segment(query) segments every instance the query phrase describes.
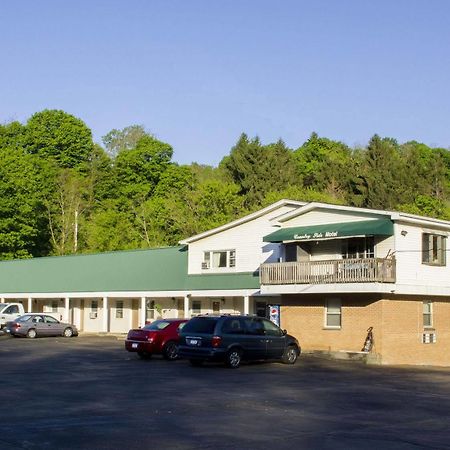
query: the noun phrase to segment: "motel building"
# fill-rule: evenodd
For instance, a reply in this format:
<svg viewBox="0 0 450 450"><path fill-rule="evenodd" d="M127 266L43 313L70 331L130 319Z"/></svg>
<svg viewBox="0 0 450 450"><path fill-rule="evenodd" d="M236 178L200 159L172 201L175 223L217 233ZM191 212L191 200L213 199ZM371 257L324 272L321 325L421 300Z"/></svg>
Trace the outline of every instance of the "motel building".
<svg viewBox="0 0 450 450"><path fill-rule="evenodd" d="M369 326L373 329L373 344L369 360L381 364L409 364L450 366L450 268L447 263L447 238L450 233L450 222L403 213L287 200L282 200L263 209L222 226L183 240L178 247L8 261L0 262L0 296L3 302L20 300L28 312L50 312L77 326L81 332L122 333L158 318L192 317L198 314L236 313L266 315L266 305L281 305L281 327L297 337L304 351L343 352L361 352Z"/></svg>

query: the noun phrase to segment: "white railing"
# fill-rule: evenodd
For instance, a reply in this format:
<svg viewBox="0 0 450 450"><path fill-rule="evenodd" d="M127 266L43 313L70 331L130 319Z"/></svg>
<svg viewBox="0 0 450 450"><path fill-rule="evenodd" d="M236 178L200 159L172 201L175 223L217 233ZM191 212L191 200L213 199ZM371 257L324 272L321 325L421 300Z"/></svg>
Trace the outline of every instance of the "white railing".
<svg viewBox="0 0 450 450"><path fill-rule="evenodd" d="M390 283L394 283L396 278L396 265L395 258L384 259L378 258L366 258L364 259L350 259L328 260L301 262L270 263L262 264L260 268L260 282L264 285L305 284L355 283L373 282Z"/></svg>

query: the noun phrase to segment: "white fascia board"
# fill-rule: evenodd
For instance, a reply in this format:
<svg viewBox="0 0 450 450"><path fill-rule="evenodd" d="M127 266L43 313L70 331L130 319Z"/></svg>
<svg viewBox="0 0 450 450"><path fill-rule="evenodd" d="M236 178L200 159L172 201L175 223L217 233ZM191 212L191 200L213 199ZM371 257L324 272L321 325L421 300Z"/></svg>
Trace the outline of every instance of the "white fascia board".
<svg viewBox="0 0 450 450"><path fill-rule="evenodd" d="M450 286L413 285L382 283L352 283L350 284L311 285L265 285L261 286L261 295L288 294L353 294L367 293L390 294L401 295L424 296L450 296Z"/></svg>
<svg viewBox="0 0 450 450"><path fill-rule="evenodd" d="M207 231L180 241L179 240L179 244L186 245L202 239L204 238L221 232L240 225L260 217L272 211L287 205L290 205L300 207L304 206L307 203L296 201L283 199L255 212L216 228Z"/></svg>
<svg viewBox="0 0 450 450"><path fill-rule="evenodd" d="M278 219L278 222L282 223L300 215L302 215L316 209L326 209L336 211L341 211L357 213L362 213L372 215L390 216L391 218L398 213L390 211L378 210L365 208L361 208L339 205L315 202L310 202L304 206L299 208L294 211L289 212L285 214Z"/></svg>
<svg viewBox="0 0 450 450"><path fill-rule="evenodd" d="M419 216L415 216L403 214L400 213L396 220L401 223L420 226L425 227L445 229L450 231L450 222L438 219L428 218Z"/></svg>
<svg viewBox="0 0 450 450"><path fill-rule="evenodd" d="M140 298L144 297L155 298L177 297L182 298L186 296L197 297L219 297L242 296L251 296L260 294L260 289L247 289L225 290L220 290L171 291L142 291L88 292L81 292L37 293L0 293L0 297L6 299L24 299L31 298L36 299L69 298L73 299L82 298L101 298L105 297L112 298Z"/></svg>

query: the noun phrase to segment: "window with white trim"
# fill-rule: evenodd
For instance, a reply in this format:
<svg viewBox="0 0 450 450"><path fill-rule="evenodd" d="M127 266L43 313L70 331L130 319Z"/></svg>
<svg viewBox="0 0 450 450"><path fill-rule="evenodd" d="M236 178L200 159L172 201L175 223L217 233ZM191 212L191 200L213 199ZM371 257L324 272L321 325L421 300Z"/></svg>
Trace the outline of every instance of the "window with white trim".
<svg viewBox="0 0 450 450"><path fill-rule="evenodd" d="M342 303L340 299L330 299L326 301L325 310L325 328L341 328Z"/></svg>
<svg viewBox="0 0 450 450"><path fill-rule="evenodd" d="M355 259L374 258L375 253L374 250L374 239L373 235L368 237L358 238L352 238L342 241L342 259Z"/></svg>
<svg viewBox="0 0 450 450"><path fill-rule="evenodd" d="M425 328L429 328L433 327L433 303L430 301L424 301L423 304L423 325Z"/></svg>
<svg viewBox="0 0 450 450"><path fill-rule="evenodd" d="M118 318L123 318L124 314L124 302L122 301L116 301L116 312L115 317Z"/></svg>
<svg viewBox="0 0 450 450"><path fill-rule="evenodd" d="M423 233L422 238L422 263L430 265L445 266L446 264L446 236L428 233Z"/></svg>
<svg viewBox="0 0 450 450"><path fill-rule="evenodd" d="M202 269L232 268L234 268L236 264L236 250L218 250L216 251L205 251L203 256Z"/></svg>
<svg viewBox="0 0 450 450"><path fill-rule="evenodd" d="M192 301L192 311L191 309L192 315L196 315L201 314L201 301L197 300L193 300L195 301Z"/></svg>
<svg viewBox="0 0 450 450"><path fill-rule="evenodd" d="M57 313L58 311L58 300L52 300L51 307L51 312L53 313Z"/></svg>

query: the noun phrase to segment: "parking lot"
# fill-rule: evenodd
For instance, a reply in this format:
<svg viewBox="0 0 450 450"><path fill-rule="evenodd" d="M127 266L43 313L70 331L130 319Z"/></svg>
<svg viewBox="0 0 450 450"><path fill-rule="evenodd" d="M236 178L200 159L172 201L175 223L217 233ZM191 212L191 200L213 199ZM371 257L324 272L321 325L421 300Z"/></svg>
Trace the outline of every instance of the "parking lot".
<svg viewBox="0 0 450 450"><path fill-rule="evenodd" d="M323 360L312 356L302 356L294 367L272 362L245 364L237 370L227 369L219 365L207 365L197 368L191 367L187 361L168 362L158 357L148 361L142 361L123 350L123 342L113 337L98 337L19 339L0 336L0 358L2 370L0 393L2 409L0 425L0 448L39 449L107 449L140 448L196 449L279 448L379 449L450 448L450 370L366 366L356 362Z"/></svg>

